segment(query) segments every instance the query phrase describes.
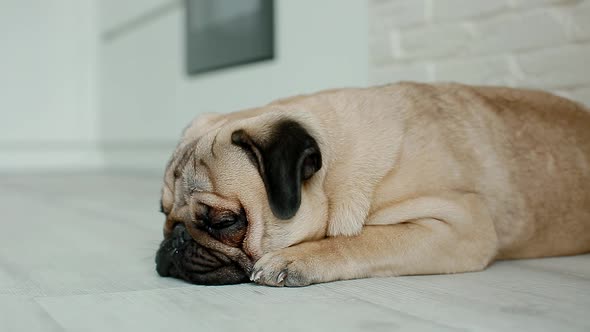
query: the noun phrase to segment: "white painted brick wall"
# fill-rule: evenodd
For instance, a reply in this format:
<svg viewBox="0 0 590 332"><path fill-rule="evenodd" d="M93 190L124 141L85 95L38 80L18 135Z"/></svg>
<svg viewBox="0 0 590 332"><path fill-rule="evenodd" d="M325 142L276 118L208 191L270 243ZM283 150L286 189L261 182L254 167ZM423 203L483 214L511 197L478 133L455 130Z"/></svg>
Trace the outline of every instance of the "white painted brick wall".
<svg viewBox="0 0 590 332"><path fill-rule="evenodd" d="M370 41L369 46L370 62L370 79L372 83L379 84L403 80L432 81L455 81L472 84L520 86L545 89L580 101L590 105L590 0L369 0Z"/></svg>
<svg viewBox="0 0 590 332"><path fill-rule="evenodd" d="M508 7L508 2L504 0L485 1L471 0L436 0L431 2L432 4L432 17L434 21L449 20L468 18L474 18L495 13Z"/></svg>

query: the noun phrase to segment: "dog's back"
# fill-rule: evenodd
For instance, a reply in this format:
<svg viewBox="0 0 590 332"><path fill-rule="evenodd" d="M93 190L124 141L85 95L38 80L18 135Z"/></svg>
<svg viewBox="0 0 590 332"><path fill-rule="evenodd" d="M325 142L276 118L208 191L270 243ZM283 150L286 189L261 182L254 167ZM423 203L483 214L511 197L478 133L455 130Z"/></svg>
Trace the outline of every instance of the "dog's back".
<svg viewBox="0 0 590 332"><path fill-rule="evenodd" d="M383 88L396 95L414 99L408 118L409 128L404 150L410 151L412 157L399 160L404 169L384 186L391 187L421 187L420 191L439 191L443 188L473 191L484 197L495 226L499 243L499 258L522 258L576 254L590 251L590 111L582 105L551 94L539 91L496 87L477 87L458 84L426 84L402 83ZM424 166L430 160L438 160L433 166ZM404 189L404 196L416 195Z"/></svg>
<svg viewBox="0 0 590 332"><path fill-rule="evenodd" d="M491 133L495 136L496 148L508 168L511 185L514 192L511 196L521 202L523 211L516 211L528 227L507 247L501 248L500 256L507 258L533 257L574 254L590 251L590 112L584 106L554 95L539 91L499 88L476 87L474 91L493 107L485 109L493 111L498 125ZM520 220L496 220L500 230L515 232L515 226Z"/></svg>

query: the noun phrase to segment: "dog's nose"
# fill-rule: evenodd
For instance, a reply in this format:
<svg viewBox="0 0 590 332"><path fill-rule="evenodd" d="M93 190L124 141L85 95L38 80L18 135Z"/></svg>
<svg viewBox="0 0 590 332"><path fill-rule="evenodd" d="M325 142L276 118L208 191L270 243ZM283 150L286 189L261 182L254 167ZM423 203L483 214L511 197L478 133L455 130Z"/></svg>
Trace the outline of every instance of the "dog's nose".
<svg viewBox="0 0 590 332"><path fill-rule="evenodd" d="M186 242L191 240L192 238L188 232L185 225L181 223L178 223L174 228L172 234L172 241L171 243L173 248L178 249L180 249Z"/></svg>

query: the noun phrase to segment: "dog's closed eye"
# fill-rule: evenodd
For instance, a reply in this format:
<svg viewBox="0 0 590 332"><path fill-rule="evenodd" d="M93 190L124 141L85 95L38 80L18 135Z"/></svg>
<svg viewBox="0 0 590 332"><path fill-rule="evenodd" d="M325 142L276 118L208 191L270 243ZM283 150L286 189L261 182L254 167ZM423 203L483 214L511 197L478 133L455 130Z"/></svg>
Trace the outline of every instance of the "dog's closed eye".
<svg viewBox="0 0 590 332"><path fill-rule="evenodd" d="M232 214L223 215L223 216L214 219L210 219L209 222L209 226L214 229L221 230L219 229L224 229L230 227L235 224L238 220L237 216L232 213Z"/></svg>

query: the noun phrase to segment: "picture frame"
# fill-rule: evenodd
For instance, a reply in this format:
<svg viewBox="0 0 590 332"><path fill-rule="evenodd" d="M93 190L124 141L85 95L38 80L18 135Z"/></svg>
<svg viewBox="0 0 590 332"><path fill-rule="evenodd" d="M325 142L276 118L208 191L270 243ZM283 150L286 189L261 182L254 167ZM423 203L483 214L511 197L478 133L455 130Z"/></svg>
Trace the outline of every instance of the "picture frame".
<svg viewBox="0 0 590 332"><path fill-rule="evenodd" d="M186 0L186 70L189 75L199 74L265 60L274 59L274 0Z"/></svg>

